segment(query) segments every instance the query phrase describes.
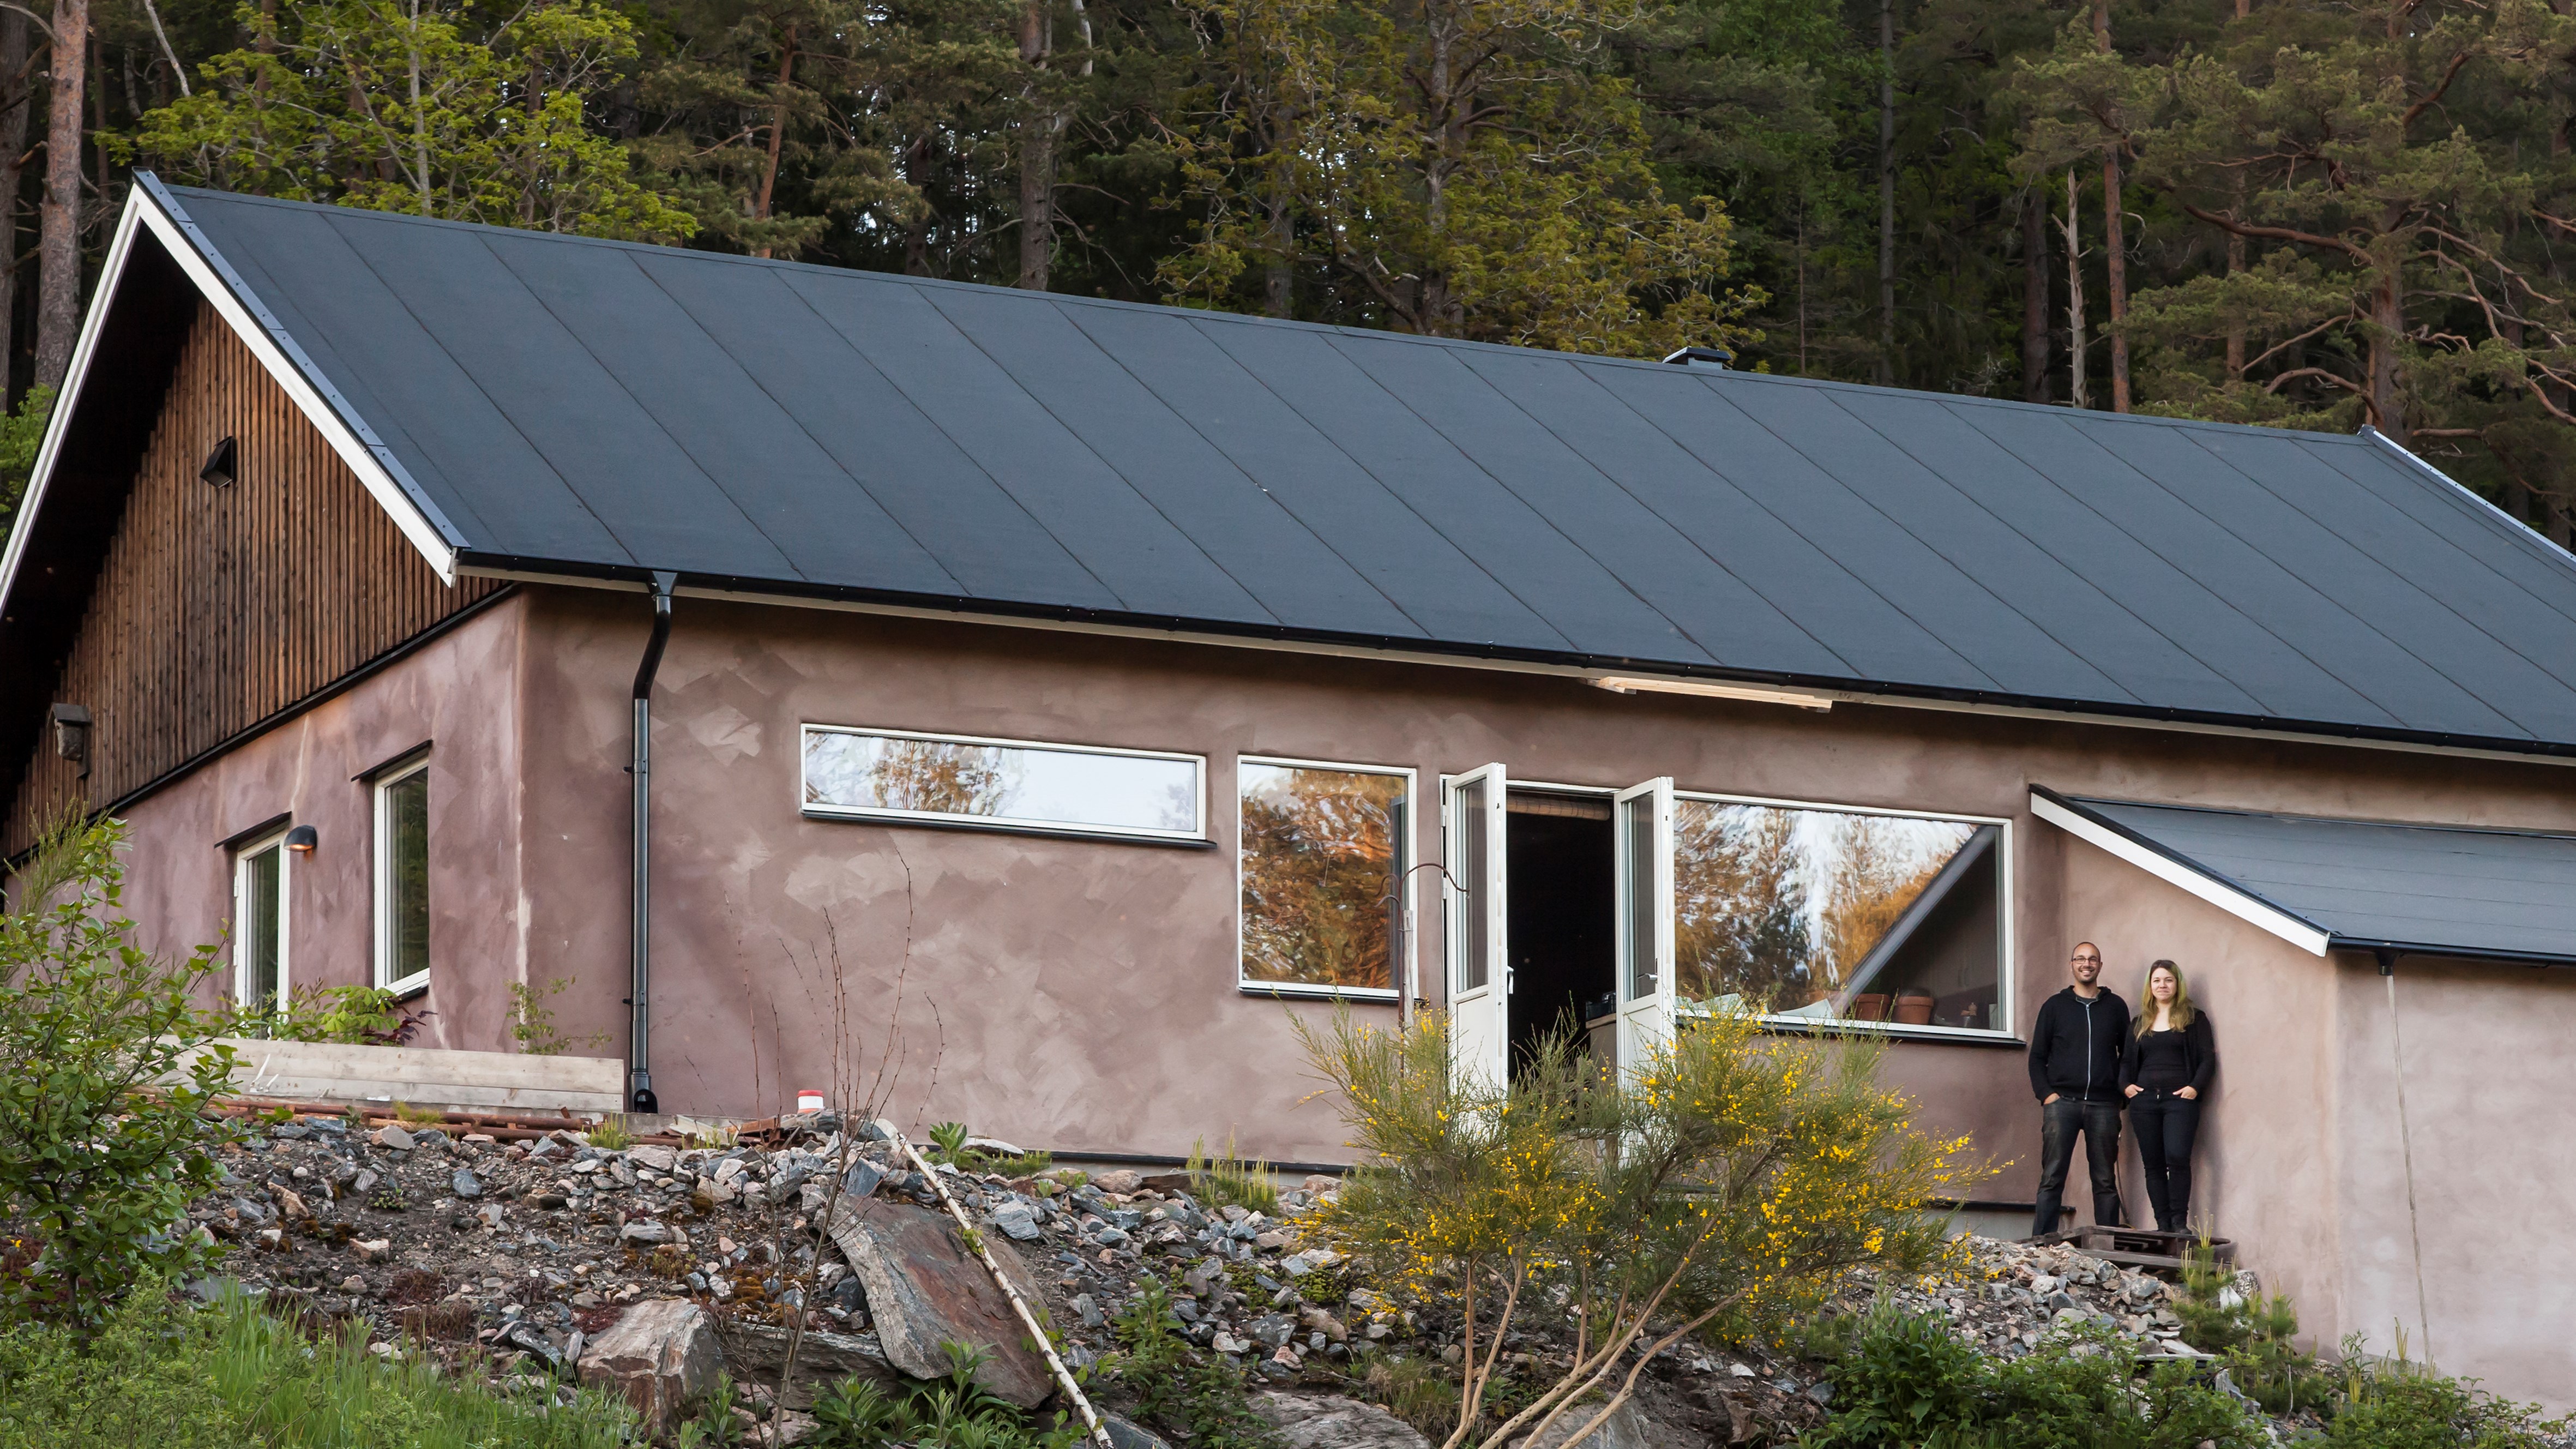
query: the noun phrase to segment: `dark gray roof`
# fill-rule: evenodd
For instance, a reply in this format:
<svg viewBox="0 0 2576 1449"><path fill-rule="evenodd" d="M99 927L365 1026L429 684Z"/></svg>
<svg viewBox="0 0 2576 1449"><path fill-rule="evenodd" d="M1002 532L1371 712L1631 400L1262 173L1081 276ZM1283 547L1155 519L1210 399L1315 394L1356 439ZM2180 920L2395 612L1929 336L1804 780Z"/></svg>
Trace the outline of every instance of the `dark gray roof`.
<svg viewBox="0 0 2576 1449"><path fill-rule="evenodd" d="M2315 927L2338 949L2394 948L2421 954L2576 964L2576 835L2430 826L2161 805L2043 794L2170 860Z"/></svg>
<svg viewBox="0 0 2576 1449"><path fill-rule="evenodd" d="M406 484L469 565L625 576L672 569L692 583L1017 612L2439 742L2576 751L2576 565L2442 476L2372 439L2187 423L1320 327L170 189L155 194L409 477Z"/></svg>

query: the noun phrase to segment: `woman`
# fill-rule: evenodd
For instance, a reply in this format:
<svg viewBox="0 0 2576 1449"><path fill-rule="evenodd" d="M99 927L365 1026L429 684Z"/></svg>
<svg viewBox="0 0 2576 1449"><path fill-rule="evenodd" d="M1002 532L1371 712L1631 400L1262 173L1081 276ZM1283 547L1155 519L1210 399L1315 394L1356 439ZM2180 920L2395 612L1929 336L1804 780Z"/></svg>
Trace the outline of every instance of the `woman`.
<svg viewBox="0 0 2576 1449"><path fill-rule="evenodd" d="M2122 1057L2119 1082L2128 1100L2131 1125L2145 1170L2146 1188L2159 1231L2189 1231L2190 1161L2201 1110L2201 1098L2209 1086L2217 1061L2209 1019L2195 1006L2178 967L2172 960L2158 960L2150 966L2143 1000Z"/></svg>

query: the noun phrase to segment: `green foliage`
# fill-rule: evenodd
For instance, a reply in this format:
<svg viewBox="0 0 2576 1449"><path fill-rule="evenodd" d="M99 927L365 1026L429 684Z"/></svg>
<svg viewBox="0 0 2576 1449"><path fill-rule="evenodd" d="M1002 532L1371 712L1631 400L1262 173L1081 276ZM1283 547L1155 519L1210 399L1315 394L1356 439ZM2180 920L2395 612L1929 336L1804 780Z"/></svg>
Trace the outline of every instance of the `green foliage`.
<svg viewBox="0 0 2576 1449"><path fill-rule="evenodd" d="M631 20L595 0L545 0L525 6L479 8L470 0L295 0L273 10L245 4L235 17L252 42L203 63L204 89L144 115L134 134L115 143L128 159L160 167L175 179L283 197L552 231L655 241L682 241L696 228L693 218L630 176L626 150L590 126L587 106L617 83L638 52Z"/></svg>
<svg viewBox="0 0 2576 1449"><path fill-rule="evenodd" d="M930 1128L931 1143L924 1155L934 1163L948 1163L963 1172L978 1174L1000 1174L1013 1179L1033 1177L1053 1170L1052 1154L1042 1151L1027 1152L1014 1155L994 1153L966 1146L972 1132L963 1122L942 1122Z"/></svg>
<svg viewBox="0 0 2576 1449"><path fill-rule="evenodd" d="M1168 1289L1160 1278L1142 1278L1137 1294L1111 1323L1121 1351L1104 1362L1103 1372L1134 1394L1137 1414L1149 1425L1183 1436L1187 1443L1207 1449L1271 1449L1278 1442L1268 1423L1251 1409L1239 1371L1201 1355L1179 1334Z"/></svg>
<svg viewBox="0 0 2576 1449"><path fill-rule="evenodd" d="M1315 1224L1370 1271L1413 1297L1453 1306L1463 1319L1456 1433L1493 1445L1555 1422L1580 1434L1631 1392L1612 1370L1633 1349L1650 1355L1703 1328L1743 1334L1767 1330L1816 1301L1854 1265L1920 1271L1953 1253L1931 1201L1960 1196L1985 1173L1958 1160L1964 1142L1935 1142L1912 1130L1908 1100L1876 1081L1881 1047L1858 1038L1771 1039L1749 1014L1718 1012L1686 1021L1679 1036L1614 1081L1577 1054L1565 1033L1544 1040L1505 1084L1454 1075L1445 1019L1432 1012L1395 1031L1357 1026L1346 1013L1305 1039L1319 1074L1339 1090L1361 1159ZM1481 1427L1501 1388L1500 1348L1535 1298L1567 1305L1583 1336L1546 1366L1537 1389L1504 1393L1497 1423ZM1598 1410L1585 1398L1597 1388L1610 1397Z"/></svg>
<svg viewBox="0 0 2576 1449"><path fill-rule="evenodd" d="M606 1151L621 1151L633 1146L635 1137L622 1114L608 1114L590 1128L586 1136L590 1145Z"/></svg>
<svg viewBox="0 0 2576 1449"><path fill-rule="evenodd" d="M2238 1387L2272 1413L2289 1414L2303 1406L2316 1407L2325 1392L2326 1377L2311 1354L2294 1343L2299 1321L2290 1300L2280 1294L2249 1297L2236 1291L2234 1271L2218 1263L2206 1240L2186 1253L2183 1271L2184 1293L2173 1309L2182 1322L2185 1341L2202 1351L2225 1357Z"/></svg>
<svg viewBox="0 0 2576 1449"><path fill-rule="evenodd" d="M1059 1411L1046 1426L1033 1425L1028 1414L977 1385L973 1376L986 1357L984 1351L949 1342L942 1345L950 1361L949 1373L932 1380L908 1380L891 1392L881 1383L850 1378L822 1391L813 1405L820 1429L803 1442L813 1449L1001 1449L1068 1449L1082 1441L1082 1430Z"/></svg>
<svg viewBox="0 0 2576 1449"><path fill-rule="evenodd" d="M605 1449L627 1443L633 1431L630 1411L615 1398L584 1390L567 1406L554 1404L550 1382L497 1392L482 1387L475 1373L444 1375L416 1355L392 1363L369 1353L362 1327L317 1344L243 1294L229 1293L206 1309L174 1304L157 1284L134 1294L89 1339L49 1326L23 1325L0 1336L0 1449L67 1449L73 1445L148 1444L176 1449L367 1449L382 1444L414 1449Z"/></svg>
<svg viewBox="0 0 2576 1449"><path fill-rule="evenodd" d="M51 387L34 387L21 399L17 407L0 420L0 537L5 537L31 478L55 395Z"/></svg>
<svg viewBox="0 0 2576 1449"><path fill-rule="evenodd" d="M286 1006L274 1011L243 1010L224 1027L233 1034L302 1042L397 1046L408 1045L432 1012L402 1006L395 992L381 988L351 985L327 988L303 987L294 989Z"/></svg>
<svg viewBox="0 0 2576 1449"><path fill-rule="evenodd" d="M1265 1164L1240 1157L1231 1133L1224 1151L1211 1157L1202 1138L1195 1140L1184 1170L1190 1175L1193 1194L1206 1201L1222 1205L1240 1205L1251 1211L1276 1212L1278 1195L1272 1170Z"/></svg>
<svg viewBox="0 0 2576 1449"><path fill-rule="evenodd" d="M213 1257L213 1245L186 1232L184 1206L216 1184L220 1174L210 1149L230 1130L202 1111L229 1083L235 1062L229 1048L209 1041L191 995L215 969L215 947L200 947L181 962L165 962L135 944L122 910L121 823L72 815L48 830L17 881L16 905L0 917L0 1223L9 1224L23 1263L0 1274L0 1310L92 1327L146 1274L187 1272Z"/></svg>
<svg viewBox="0 0 2576 1449"><path fill-rule="evenodd" d="M507 983L511 999L510 1030L522 1053L533 1055L559 1055L576 1049L604 1051L610 1039L605 1031L577 1037L567 1036L559 1028L550 1002L570 985L570 978L556 978L541 988L517 981Z"/></svg>
<svg viewBox="0 0 2576 1449"><path fill-rule="evenodd" d="M2192 1449L2205 1443L2220 1449L2249 1449L2267 1442L2265 1426L2237 1402L2176 1364L2159 1364L2142 1374L2131 1347L2109 1335L2051 1340L2036 1353L2007 1363L1991 1360L1952 1333L1941 1316L1879 1312L1864 1322L1851 1347L1830 1369L1834 1411L1826 1425L1801 1437L1803 1449Z"/></svg>
<svg viewBox="0 0 2576 1449"><path fill-rule="evenodd" d="M2362 1368L2351 1374L2345 1398L2333 1407L2325 1432L2314 1442L2332 1449L2555 1449L2576 1424L2567 1418L2544 1419L2537 1405L2514 1404L2476 1390L2472 1385L2401 1365Z"/></svg>

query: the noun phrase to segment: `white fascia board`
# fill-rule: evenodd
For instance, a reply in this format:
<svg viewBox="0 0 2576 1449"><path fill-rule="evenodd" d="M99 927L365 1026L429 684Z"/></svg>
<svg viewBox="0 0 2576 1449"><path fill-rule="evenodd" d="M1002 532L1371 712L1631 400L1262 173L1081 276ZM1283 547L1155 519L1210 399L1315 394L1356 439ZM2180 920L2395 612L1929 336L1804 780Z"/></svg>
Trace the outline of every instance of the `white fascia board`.
<svg viewBox="0 0 2576 1449"><path fill-rule="evenodd" d="M62 439L86 384L96 345L138 232L148 230L353 473L446 586L457 582L456 553L464 540L410 479L407 471L366 425L319 377L284 330L184 217L164 209L151 185L133 186L60 394L56 402L5 558L0 558L0 602L7 599Z"/></svg>
<svg viewBox="0 0 2576 1449"><path fill-rule="evenodd" d="M681 584L673 593L678 597L1089 635L1562 678L1588 684L1610 672L1601 667L1447 653L989 612L967 607L931 607ZM2172 720L2146 719L2082 711L1926 698L1863 690L1746 688L1762 691L1765 702L1793 703L1820 712L1823 704L1840 703L2252 740L2565 767L2576 766L2576 756ZM457 569L464 576L632 592L648 590L640 580L468 564ZM1659 678L1651 670L1622 668L1621 678ZM1704 677L1671 675L1674 684L1706 684ZM1774 694L1796 693L1797 699L1770 699Z"/></svg>
<svg viewBox="0 0 2576 1449"><path fill-rule="evenodd" d="M2331 940L2330 934L2249 894L2223 879L2190 867L2036 791L2029 800L2035 816L2316 956L2326 956Z"/></svg>

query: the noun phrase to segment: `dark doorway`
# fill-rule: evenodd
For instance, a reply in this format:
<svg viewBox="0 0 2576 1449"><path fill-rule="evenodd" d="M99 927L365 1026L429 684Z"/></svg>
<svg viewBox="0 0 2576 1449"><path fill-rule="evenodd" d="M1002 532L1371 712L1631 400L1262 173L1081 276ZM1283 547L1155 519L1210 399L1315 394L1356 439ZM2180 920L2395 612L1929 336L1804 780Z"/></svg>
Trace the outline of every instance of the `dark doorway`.
<svg viewBox="0 0 2576 1449"><path fill-rule="evenodd" d="M1613 832L1608 800L1514 791L1508 796L1508 950L1513 972L1509 1008L1509 1030L1514 1061L1523 1059L1536 1037L1569 1021L1577 1027L1611 1008L1615 962Z"/></svg>

